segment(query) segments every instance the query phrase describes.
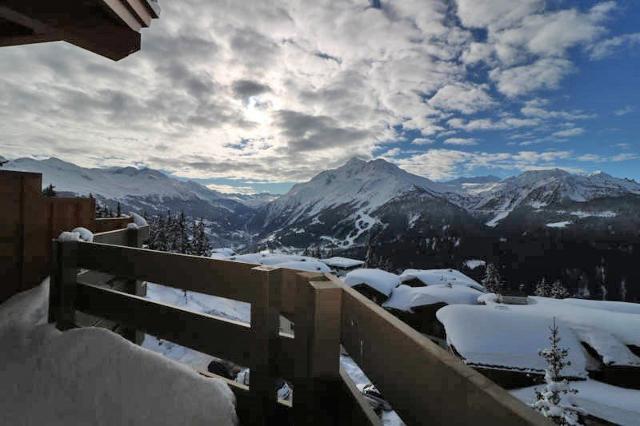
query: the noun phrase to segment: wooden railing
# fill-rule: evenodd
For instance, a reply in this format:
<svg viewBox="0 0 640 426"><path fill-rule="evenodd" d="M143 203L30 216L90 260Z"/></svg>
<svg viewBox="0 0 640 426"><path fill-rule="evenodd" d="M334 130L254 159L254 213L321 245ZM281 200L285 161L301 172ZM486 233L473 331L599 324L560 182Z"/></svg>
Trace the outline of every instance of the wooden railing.
<svg viewBox="0 0 640 426"><path fill-rule="evenodd" d="M370 301L329 274L305 273L193 256L167 253L111 244L131 243L130 233L123 240L118 233L97 238L95 243L54 241L56 265L53 275L51 311L60 329L74 327L76 311L111 319L147 333L250 368L250 387L226 380L237 397L238 414L243 424L335 424L378 425L380 421L339 363L341 345L380 390L407 424L455 424L529 425L546 424L546 420L488 380ZM185 310L103 287L84 281L79 269L98 271L131 280L144 280L172 287L251 303L251 318L249 324ZM294 385L293 405L276 399L275 380L282 377ZM294 335L279 332L280 314L294 323Z"/></svg>

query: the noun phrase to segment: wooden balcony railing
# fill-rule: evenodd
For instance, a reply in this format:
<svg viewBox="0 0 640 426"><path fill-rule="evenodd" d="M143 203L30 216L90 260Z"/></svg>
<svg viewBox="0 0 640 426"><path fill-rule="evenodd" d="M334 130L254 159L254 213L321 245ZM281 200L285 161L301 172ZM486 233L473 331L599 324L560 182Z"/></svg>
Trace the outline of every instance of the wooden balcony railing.
<svg viewBox="0 0 640 426"><path fill-rule="evenodd" d="M250 387L226 380L237 397L238 414L243 424L327 424L376 425L381 423L339 363L341 344L380 390L407 424L449 424L534 425L550 423L488 380L370 301L329 274L305 273L193 256L160 252L121 245L135 246L147 231L122 230L97 236L95 243L54 241L55 263L52 279L51 314L60 329L75 327L77 312L103 317L147 333L250 368ZM80 269L102 272L130 280L144 280L172 287L251 303L250 324L181 309L87 282ZM277 400L275 380L281 377L293 384L293 404ZM294 335L279 332L280 314L294 323Z"/></svg>

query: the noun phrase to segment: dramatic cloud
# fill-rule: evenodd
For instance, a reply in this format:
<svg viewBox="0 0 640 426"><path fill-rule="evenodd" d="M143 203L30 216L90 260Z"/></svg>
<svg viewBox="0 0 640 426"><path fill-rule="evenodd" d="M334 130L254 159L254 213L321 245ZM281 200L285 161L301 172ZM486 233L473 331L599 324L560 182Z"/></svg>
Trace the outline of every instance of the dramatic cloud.
<svg viewBox="0 0 640 426"><path fill-rule="evenodd" d="M162 16L143 32L143 50L117 63L63 43L0 48L0 154L6 156L59 156L86 166L144 165L195 178L224 178L276 182L303 180L326 168L338 166L352 156L392 158L432 177L447 177L474 167L522 168L543 167L566 158L548 159L547 152L514 151L513 145L577 136L587 126L577 123L595 117L592 111L557 105L550 95L581 69L575 55L597 60L638 44L638 33L614 35L611 31L615 3L607 1L589 4L535 0L410 0L396 1L340 0L266 0L258 2L214 0L161 1ZM482 139L482 150L502 151L502 155L469 151ZM459 151L436 149L443 144L457 146ZM515 132L528 136L514 139Z"/></svg>

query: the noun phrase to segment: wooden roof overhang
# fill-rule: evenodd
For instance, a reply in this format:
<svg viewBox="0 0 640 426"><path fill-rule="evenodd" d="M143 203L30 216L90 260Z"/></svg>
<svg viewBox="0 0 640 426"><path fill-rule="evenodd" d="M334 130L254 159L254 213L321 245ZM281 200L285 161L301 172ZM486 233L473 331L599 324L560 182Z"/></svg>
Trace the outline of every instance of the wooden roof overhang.
<svg viewBox="0 0 640 426"><path fill-rule="evenodd" d="M152 20L159 17L160 9L156 0L0 0L0 46L10 46L57 41L65 41L113 60L119 60L139 50L141 45L141 29L149 26Z"/></svg>

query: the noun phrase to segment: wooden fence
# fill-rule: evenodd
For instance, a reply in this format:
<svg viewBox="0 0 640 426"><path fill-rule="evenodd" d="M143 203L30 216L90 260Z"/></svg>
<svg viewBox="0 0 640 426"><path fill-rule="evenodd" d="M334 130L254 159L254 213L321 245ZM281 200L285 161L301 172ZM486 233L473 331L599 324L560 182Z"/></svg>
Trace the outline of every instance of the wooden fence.
<svg viewBox="0 0 640 426"><path fill-rule="evenodd" d="M444 424L541 425L549 423L503 390L331 275L298 272L213 259L98 243L55 241L56 264L52 276L51 313L61 329L75 326L78 312L104 317L144 332L250 368L250 387L226 380L237 397L239 418L245 424L335 424L378 425L380 421L338 362L342 345L408 424ZM185 310L97 285L84 279L79 269L97 271L132 280L146 280L172 287L251 303L251 318L249 324ZM277 400L275 380L282 377L294 385L293 405ZM294 335L279 332L279 315L292 319ZM117 243L123 239L103 237L103 242Z"/></svg>
<svg viewBox="0 0 640 426"><path fill-rule="evenodd" d="M0 246L0 303L16 293L36 286L49 274L51 239L55 238L63 231L69 231L77 227L84 227L94 232L102 232L125 228L130 218L119 218L95 219L95 200L91 198L73 197L46 197L42 195L42 174L0 170Z"/></svg>

